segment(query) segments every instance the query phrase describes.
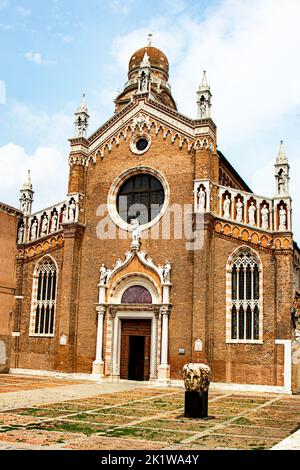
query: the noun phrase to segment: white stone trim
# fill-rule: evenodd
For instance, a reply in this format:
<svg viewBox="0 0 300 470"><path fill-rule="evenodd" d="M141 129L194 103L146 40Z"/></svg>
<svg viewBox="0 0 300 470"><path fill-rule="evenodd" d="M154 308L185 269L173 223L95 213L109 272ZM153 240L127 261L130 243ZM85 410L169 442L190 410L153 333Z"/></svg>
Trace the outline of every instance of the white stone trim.
<svg viewBox="0 0 300 470"><path fill-rule="evenodd" d="M285 389L287 393L292 393L292 341L290 340L277 339L275 342L276 345L283 345L284 347L284 389Z"/></svg>
<svg viewBox="0 0 300 470"><path fill-rule="evenodd" d="M251 344L256 345L263 344L263 264L261 258L257 252L253 249L246 245L242 245L235 249L230 255L227 261L226 268L226 290L226 306L225 329L225 342L228 344ZM257 260L259 267L259 340L235 339L231 339L231 320L232 298L232 266L238 253L243 251L247 251L251 253Z"/></svg>
<svg viewBox="0 0 300 470"><path fill-rule="evenodd" d="M29 324L29 337L40 337L51 338L55 336L55 332L57 312L57 295L58 289L59 271L57 261L51 255L47 254L40 258L34 267L32 289L31 306L31 310ZM36 309L37 305L37 300L38 278L38 273L40 268L47 259L49 259L54 263L56 270L56 285L55 300L54 317L53 330L53 334L36 334L35 331Z"/></svg>
<svg viewBox="0 0 300 470"><path fill-rule="evenodd" d="M154 312L132 311L123 311L121 310L116 313L114 320L113 355L112 353L113 361L113 366L112 375L117 379L120 375L121 339L121 319L132 319L136 320L143 319L147 319L151 320L151 333L150 356L150 378L155 378L157 375L156 365L157 363L157 339L156 330L157 332L156 321L156 317ZM154 336L152 333L155 332Z"/></svg>
<svg viewBox="0 0 300 470"><path fill-rule="evenodd" d="M126 180L132 176L140 174L149 174L157 178L163 186L165 197L164 203L161 209L159 214L151 221L146 224L140 226L141 231L147 230L149 228L155 225L161 219L165 212L169 204L170 194L170 188L166 178L161 172L156 169L146 166L140 165L129 168L115 179L111 186L108 194L107 205L109 214L114 223L120 228L127 231L132 232L132 226L123 220L118 213L116 204L118 192L122 185Z"/></svg>
<svg viewBox="0 0 300 470"><path fill-rule="evenodd" d="M122 277L110 288L110 292L108 300L108 304L121 304L121 299L123 294L128 288L136 285L140 285L146 288L150 292L152 299L152 304L158 304L162 301L161 297L161 293L158 285L149 277L145 273L134 272L133 273L127 274Z"/></svg>
<svg viewBox="0 0 300 470"><path fill-rule="evenodd" d="M82 380L99 382L99 377L92 374L82 373L66 373L53 371L41 370L27 369L11 368L9 371L10 374L18 375L48 377L57 378L67 380ZM219 382L213 382L209 385L211 390L223 390L234 391L251 392L274 393L286 394L291 395L292 391L287 391L284 387L252 384L243 384ZM184 388L183 380L171 380L166 386ZM161 385L151 381L141 381L140 384L144 386L155 387ZM100 380L110 383L115 382L110 377ZM119 380L120 383L132 383L132 381L121 379L123 380Z"/></svg>

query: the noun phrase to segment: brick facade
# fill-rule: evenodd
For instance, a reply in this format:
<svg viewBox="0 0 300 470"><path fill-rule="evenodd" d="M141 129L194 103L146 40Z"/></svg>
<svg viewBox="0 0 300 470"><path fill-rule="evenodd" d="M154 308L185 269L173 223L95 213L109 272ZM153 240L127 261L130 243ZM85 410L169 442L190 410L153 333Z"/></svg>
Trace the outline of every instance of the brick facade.
<svg viewBox="0 0 300 470"><path fill-rule="evenodd" d="M137 260L137 255L121 269L105 288L105 299L99 302L99 270L103 264L111 269L130 250L131 234L116 225L110 216L106 218L116 228L117 238L111 239L99 238L100 208L106 206L112 186L117 179L129 169L149 168L158 172L167 181L169 194L168 206L188 207L195 227L197 212L194 203L195 182L205 180L211 189L208 195L210 210L206 210L202 228L203 246L196 250L187 250L187 239L174 236L175 222L171 215L170 238L164 240L161 233L164 217L155 226L161 231L158 239L151 237L151 229L144 230L141 242L141 250L145 250L156 266L163 266L168 259L172 266L170 298L168 303L168 361L171 379L181 379L182 366L188 362L206 362L212 367L213 381L276 386L284 386L284 346L275 344L275 340L291 340L290 310L293 300L293 246L291 232L279 233L269 230L249 228L232 221L225 224L223 215L220 211L219 186L230 182L237 191L251 192L249 188L222 155L216 151L216 127L211 119L191 120L144 95L138 96L128 89L132 99L109 121L88 139L84 137L71 139L70 170L68 193L80 193L77 221L62 224L61 239L38 253L34 243L20 247L17 265L18 281L16 286L25 298L17 314L21 335L12 357L14 367L92 374L97 345L97 305L101 304L105 310L102 336L103 375L113 376L113 347L116 312L123 310L116 303L115 292L133 275L152 283L157 292L156 306L147 310L143 305L133 311L132 319L138 310L158 320L153 346L158 364L152 358L156 376L163 347L163 297L164 287L158 273ZM238 247L251 248L261 260L263 273L262 343L226 344L226 267L229 258ZM33 271L37 262L49 254L58 265L58 282L55 333L53 338L33 338L28 335ZM140 155L132 151L131 142L137 135L146 135L152 141L149 149ZM195 351L195 342L199 338L202 342L202 351ZM66 344L61 344L61 336L66 337ZM122 354L120 343L115 350Z"/></svg>

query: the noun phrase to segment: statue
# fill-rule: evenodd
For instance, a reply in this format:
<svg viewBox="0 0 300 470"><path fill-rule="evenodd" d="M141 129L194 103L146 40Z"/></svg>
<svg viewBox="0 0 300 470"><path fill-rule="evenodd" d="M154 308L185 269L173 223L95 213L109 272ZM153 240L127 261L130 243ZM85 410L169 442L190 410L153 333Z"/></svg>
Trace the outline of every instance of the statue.
<svg viewBox="0 0 300 470"><path fill-rule="evenodd" d="M76 210L77 206L75 200L72 198L70 202L69 209L69 221L71 222L75 222L76 218Z"/></svg>
<svg viewBox="0 0 300 470"><path fill-rule="evenodd" d="M205 118L206 116L207 107L205 102L206 101L202 100L200 106L200 118Z"/></svg>
<svg viewBox="0 0 300 470"><path fill-rule="evenodd" d="M265 203L262 209L261 209L262 227L263 229L267 230L269 227L269 211L266 204Z"/></svg>
<svg viewBox="0 0 300 470"><path fill-rule="evenodd" d="M204 210L205 208L206 197L206 193L202 186L199 186L197 193L198 199L198 209L200 210Z"/></svg>
<svg viewBox="0 0 300 470"><path fill-rule="evenodd" d="M239 197L238 200L236 204L236 222L240 223L243 222L243 204L240 199Z"/></svg>
<svg viewBox="0 0 300 470"><path fill-rule="evenodd" d="M253 226L255 225L255 218L256 208L254 202L252 201L250 206L249 207L248 211L249 219L249 224Z"/></svg>
<svg viewBox="0 0 300 470"><path fill-rule="evenodd" d="M284 174L281 170L281 172L279 172L278 183L278 193L281 194L285 194L285 181Z"/></svg>
<svg viewBox="0 0 300 470"><path fill-rule="evenodd" d="M42 222L41 233L42 235L46 235L48 231L48 219L46 215L43 218Z"/></svg>
<svg viewBox="0 0 300 470"><path fill-rule="evenodd" d="M184 366L182 371L185 388L186 392L207 392L209 388L211 375L211 370L209 366L205 364L189 363Z"/></svg>
<svg viewBox="0 0 300 470"><path fill-rule="evenodd" d="M224 216L225 218L229 219L230 217L230 212L231 200L230 200L228 195L226 195L223 206Z"/></svg>
<svg viewBox="0 0 300 470"><path fill-rule="evenodd" d="M170 283L171 281L171 263L168 261L166 261L166 263L164 267L163 268L162 274L163 278L163 282L166 283Z"/></svg>
<svg viewBox="0 0 300 470"><path fill-rule="evenodd" d="M140 226L139 222L137 218L132 218L130 224L132 228L132 241L131 248L134 250L138 250L140 246L140 242L141 234Z"/></svg>
<svg viewBox="0 0 300 470"><path fill-rule="evenodd" d="M287 216L286 211L284 207L285 206L281 206L281 207L279 211L279 230L286 230L287 228L287 223L286 225L287 220Z"/></svg>
<svg viewBox="0 0 300 470"><path fill-rule="evenodd" d="M61 219L62 223L65 223L67 219L67 212L66 207L64 204L61 214Z"/></svg>
<svg viewBox="0 0 300 470"><path fill-rule="evenodd" d="M31 240L33 240L37 239L38 223L36 219L34 219L34 220L31 227Z"/></svg>
<svg viewBox="0 0 300 470"><path fill-rule="evenodd" d="M51 222L51 233L54 233L57 229L57 225L58 217L56 212L55 212L52 217Z"/></svg>
<svg viewBox="0 0 300 470"><path fill-rule="evenodd" d="M100 285L106 285L108 273L108 269L106 268L104 264L103 263L100 269Z"/></svg>
<svg viewBox="0 0 300 470"><path fill-rule="evenodd" d="M25 213L27 213L27 202L26 195L24 194L22 195L21 204L21 211Z"/></svg>
<svg viewBox="0 0 300 470"><path fill-rule="evenodd" d="M22 223L19 227L18 234L18 238L17 242L18 244L22 244L23 243L24 231L24 227Z"/></svg>

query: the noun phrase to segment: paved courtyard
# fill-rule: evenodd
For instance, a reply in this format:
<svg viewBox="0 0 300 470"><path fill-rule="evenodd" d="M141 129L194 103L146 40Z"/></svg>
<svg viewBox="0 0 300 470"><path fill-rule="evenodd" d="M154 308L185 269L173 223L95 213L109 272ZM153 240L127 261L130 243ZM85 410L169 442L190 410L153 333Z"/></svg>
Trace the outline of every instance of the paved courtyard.
<svg viewBox="0 0 300 470"><path fill-rule="evenodd" d="M228 449L263 450L270 449L300 429L300 396L294 396L260 393L238 393L215 390L209 391L209 418L205 420L194 420L183 417L184 390L179 388L153 388L139 383L103 384L55 379L7 375L0 375L0 449L55 449L100 450L143 450L174 449L199 450ZM298 449L299 437L294 444Z"/></svg>

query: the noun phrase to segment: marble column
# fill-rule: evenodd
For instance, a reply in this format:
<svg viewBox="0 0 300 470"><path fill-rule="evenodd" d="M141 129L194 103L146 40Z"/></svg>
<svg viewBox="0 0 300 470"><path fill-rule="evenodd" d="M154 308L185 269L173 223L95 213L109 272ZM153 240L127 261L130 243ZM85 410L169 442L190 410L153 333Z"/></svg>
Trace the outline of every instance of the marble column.
<svg viewBox="0 0 300 470"><path fill-rule="evenodd" d="M98 317L97 335L96 348L96 357L94 362L93 363L93 372L91 373L99 375L100 377L104 377L104 372L103 349L103 338L104 322L104 318L106 309L105 306L97 306L96 311L97 309Z"/></svg>
<svg viewBox="0 0 300 470"><path fill-rule="evenodd" d="M163 306L160 311L161 315L162 323L162 331L161 354L161 360L160 365L158 369L158 382L166 384L170 382L170 366L168 363L168 358L169 328L169 316L170 312L167 306Z"/></svg>

